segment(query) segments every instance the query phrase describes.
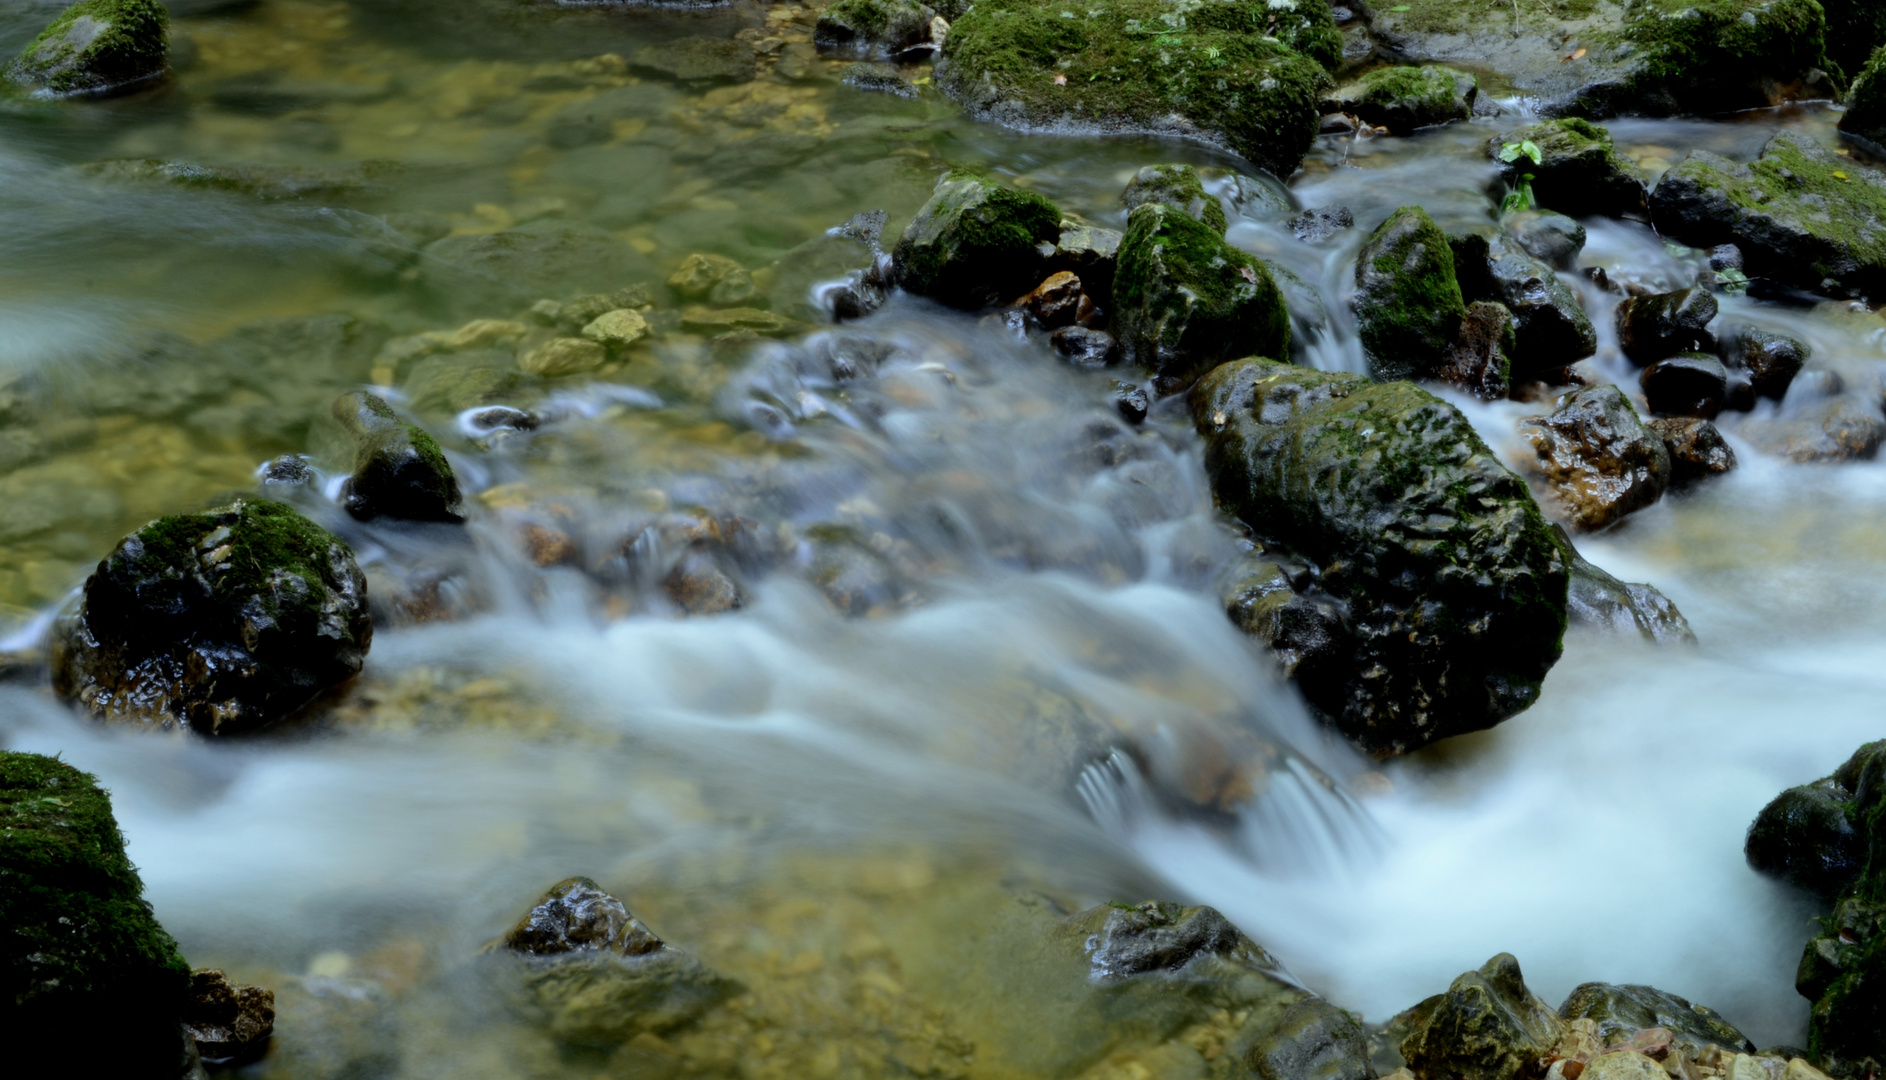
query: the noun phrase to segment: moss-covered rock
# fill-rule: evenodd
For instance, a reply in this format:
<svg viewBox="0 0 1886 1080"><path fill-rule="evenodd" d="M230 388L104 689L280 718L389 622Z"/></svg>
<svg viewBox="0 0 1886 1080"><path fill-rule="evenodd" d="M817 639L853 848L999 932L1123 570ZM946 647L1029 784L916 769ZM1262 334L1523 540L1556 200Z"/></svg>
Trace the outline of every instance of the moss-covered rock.
<svg viewBox="0 0 1886 1080"><path fill-rule="evenodd" d="M1855 78L1847 98L1847 108L1839 122L1839 130L1844 134L1862 141L1875 153L1886 152L1886 47L1882 47L1872 55Z"/></svg>
<svg viewBox="0 0 1886 1080"><path fill-rule="evenodd" d="M9 78L50 96L99 96L125 91L155 82L167 73L168 11L158 0L84 0L67 9L41 33L6 71Z"/></svg>
<svg viewBox="0 0 1886 1080"><path fill-rule="evenodd" d="M1825 38L1827 56L1845 76L1853 77L1866 65L1876 49L1886 44L1886 7L1871 0L1822 0L1827 27Z"/></svg>
<svg viewBox="0 0 1886 1080"><path fill-rule="evenodd" d="M1523 155L1502 164L1503 178L1514 187L1527 174L1537 205L1572 216L1621 216L1643 212L1648 189L1631 164L1617 153L1608 129L1576 117L1543 121L1522 127L1490 142L1489 155L1497 162L1508 145L1532 142L1540 151L1540 161L1535 163Z"/></svg>
<svg viewBox="0 0 1886 1080"><path fill-rule="evenodd" d="M1509 396L1512 384L1512 358L1517 352L1516 324L1512 311L1497 302L1477 300L1469 305L1457 339L1449 348L1446 361L1432 373L1434 379L1467 390L1483 400L1498 400Z"/></svg>
<svg viewBox="0 0 1886 1080"><path fill-rule="evenodd" d="M1096 0L1073 9L1050 0L981 0L952 24L937 71L938 85L980 118L1024 129L1092 130L1177 136L1223 147L1282 177L1295 171L1316 134L1318 93L1329 83L1323 66L1335 64L1340 42L1325 0Z"/></svg>
<svg viewBox="0 0 1886 1080"><path fill-rule="evenodd" d="M823 53L883 59L891 57L931 43L931 21L938 16L934 9L915 0L838 0L820 12L813 34L814 45Z"/></svg>
<svg viewBox="0 0 1886 1080"><path fill-rule="evenodd" d="M167 728L186 726L204 736L250 732L293 711L320 692L360 671L372 637L364 579L346 544L287 505L265 500L240 500L219 510L161 518L121 541L87 581L80 610L55 634L54 683L60 694L101 719Z"/></svg>
<svg viewBox="0 0 1886 1080"><path fill-rule="evenodd" d="M1741 249L1749 276L1835 295L1886 294L1886 175L1834 154L1807 134L1785 131L1772 137L1754 163L1738 164L1706 151L1694 150L1660 180L1649 200L1657 230L1670 238L1700 248L1732 243Z"/></svg>
<svg viewBox="0 0 1886 1080"><path fill-rule="evenodd" d="M1371 374L1379 380L1428 378L1443 364L1467 314L1448 238L1421 207L1401 207L1377 228L1359 252L1356 270L1358 331Z"/></svg>
<svg viewBox="0 0 1886 1080"><path fill-rule="evenodd" d="M418 426L401 421L385 401L364 391L342 395L333 406L333 415L355 440L354 469L344 488L344 505L354 517L365 520L382 517L408 521L462 523L462 500L454 473L435 438ZM603 348L583 338L574 340L600 354Z"/></svg>
<svg viewBox="0 0 1886 1080"><path fill-rule="evenodd" d="M0 1027L15 1044L82 1056L89 1075L166 1078L183 1075L187 1051L180 1024L190 985L190 970L142 897L142 885L128 857L106 793L92 776L52 757L0 751L0 1002Z"/></svg>
<svg viewBox="0 0 1886 1080"><path fill-rule="evenodd" d="M1479 84L1472 75L1439 65L1379 67L1333 92L1320 106L1326 112L1344 112L1398 135L1407 135L1416 129L1471 118Z"/></svg>
<svg viewBox="0 0 1886 1080"><path fill-rule="evenodd" d="M1417 1076L1448 1077L1460 1080L1517 1080L1537 1074L1540 1063L1556 1043L1567 1026L1554 1011L1526 987L1518 962L1512 955L1503 953L1490 959L1481 969L1461 974L1445 992L1418 1005L1412 1031L1401 1044L1401 1054Z"/></svg>
<svg viewBox="0 0 1886 1080"><path fill-rule="evenodd" d="M894 281L908 291L959 308L974 309L1007 302L1029 291L1043 279L1061 234L1061 214L1054 204L1036 193L1005 187L987 178L955 170L940 178L930 199L915 213L892 253Z"/></svg>
<svg viewBox="0 0 1886 1080"><path fill-rule="evenodd" d="M1500 303L1513 314L1514 324L1513 380L1523 382L1596 354L1597 333L1577 294L1562 282L1552 268L1519 247L1498 231L1487 229L1449 238L1461 294L1468 302L1485 301Z"/></svg>
<svg viewBox="0 0 1886 1080"><path fill-rule="evenodd" d="M1376 757L1402 753L1448 735L1490 727L1536 701L1541 680L1559 656L1566 619L1567 566L1564 553L1521 479L1502 466L1457 409L1408 382L1373 383L1354 375L1318 372L1258 358L1223 365L1193 388L1190 402L1216 499L1260 536L1298 554L1315 568L1315 586L1347 607L1347 660L1332 679L1302 689L1351 741Z"/></svg>
<svg viewBox="0 0 1886 1080"><path fill-rule="evenodd" d="M1170 388L1178 388L1226 360L1245 355L1289 355L1289 309L1266 264L1227 243L1218 231L1166 203L1146 203L1132 211L1120 250L1113 292L1113 329L1126 359L1144 366Z"/></svg>
<svg viewBox="0 0 1886 1080"><path fill-rule="evenodd" d="M1577 529L1594 530L1609 526L1631 512L1657 502L1668 485L1672 467L1662 440L1646 428L1628 399L1616 386L1605 385L1586 388L1565 396L1551 414L1522 421L1519 432L1532 446L1536 456L1526 463L1553 495L1553 500L1564 519Z"/></svg>
<svg viewBox="0 0 1886 1080"><path fill-rule="evenodd" d="M1139 170L1122 194L1121 203L1129 211L1149 202L1164 203L1192 216L1221 235L1227 231L1228 221L1223 206L1217 198L1206 191L1197 170L1190 165L1149 165Z"/></svg>

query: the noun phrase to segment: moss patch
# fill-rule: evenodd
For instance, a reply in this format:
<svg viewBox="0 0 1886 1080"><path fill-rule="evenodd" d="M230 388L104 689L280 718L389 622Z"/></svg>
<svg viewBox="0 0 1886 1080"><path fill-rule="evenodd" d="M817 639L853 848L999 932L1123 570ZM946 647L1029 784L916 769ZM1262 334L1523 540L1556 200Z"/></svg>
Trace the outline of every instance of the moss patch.
<svg viewBox="0 0 1886 1080"><path fill-rule="evenodd" d="M960 169L941 178L931 199L917 212L895 247L893 257L898 283L910 291L956 307L972 309L1013 300L1038 284L1045 273L1045 260L1036 245L1059 240L1061 213L1053 203L1036 193L1009 188Z"/></svg>
<svg viewBox="0 0 1886 1080"><path fill-rule="evenodd" d="M1126 358L1142 365L1165 380L1182 385L1225 360L1246 355L1288 356L1290 335L1288 308L1267 265L1230 245L1211 227L1166 203L1147 203L1133 210L1121 245L1114 286L1114 328Z"/></svg>
<svg viewBox="0 0 1886 1080"><path fill-rule="evenodd" d="M1188 165L1157 165L1141 168L1122 195L1122 202L1128 211L1149 202L1164 203L1182 211L1222 235L1228 230L1228 221L1222 205L1217 198L1206 192L1197 170Z"/></svg>
<svg viewBox="0 0 1886 1080"><path fill-rule="evenodd" d="M1359 254L1356 274L1358 330L1373 376L1380 380L1426 377L1443 362L1449 347L1457 337L1467 313L1447 236L1421 207L1401 207L1377 229Z"/></svg>
<svg viewBox="0 0 1886 1080"><path fill-rule="evenodd" d="M168 10L156 0L84 0L69 8L29 45L8 72L12 79L59 95L97 93L159 75L166 69Z"/></svg>
<svg viewBox="0 0 1886 1080"><path fill-rule="evenodd" d="M1685 110L1709 115L1747 106L1752 78L1765 74L1799 77L1811 69L1829 67L1824 48L1825 14L1817 0L1636 0L1621 37L1642 52L1644 68L1634 81L1639 92L1665 92Z"/></svg>
<svg viewBox="0 0 1886 1080"><path fill-rule="evenodd" d="M1839 122L1839 131L1869 142L1875 152L1886 151L1886 47L1882 47L1868 60L1855 79L1848 98L1847 110Z"/></svg>

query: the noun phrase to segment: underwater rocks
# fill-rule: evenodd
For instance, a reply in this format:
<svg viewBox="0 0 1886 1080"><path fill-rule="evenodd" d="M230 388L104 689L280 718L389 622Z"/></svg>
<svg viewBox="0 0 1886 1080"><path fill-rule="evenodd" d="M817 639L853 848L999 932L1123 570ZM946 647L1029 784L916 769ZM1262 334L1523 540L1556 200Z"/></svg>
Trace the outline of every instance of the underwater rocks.
<svg viewBox="0 0 1886 1080"><path fill-rule="evenodd" d="M962 102L972 116L1024 130L1093 130L1181 137L1228 149L1280 177L1294 172L1314 138L1318 121L1317 101L1340 51L1340 38L1325 0L1297 0L1284 6L1257 0L1213 0L1195 5L1158 0L1095 0L1075 12L1044 0L980 0L952 23L936 72L938 87Z"/></svg>
<svg viewBox="0 0 1886 1080"><path fill-rule="evenodd" d="M31 43L7 69L7 77L46 96L103 96L134 89L159 81L167 72L168 38L168 11L158 0L84 0L68 8Z"/></svg>
<svg viewBox="0 0 1886 1080"><path fill-rule="evenodd" d="M1045 245L1050 253L1062 234L1060 210L1040 195L1006 187L967 172L955 171L941 177L931 197L907 225L892 254L894 282L905 289L951 306L972 310L1006 302L1029 291L1044 278L1049 254L1036 245Z"/></svg>
<svg viewBox="0 0 1886 1080"><path fill-rule="evenodd" d="M402 422L384 400L362 391L345 394L334 403L332 414L355 440L354 471L346 482L342 501L350 514L363 521L378 518L424 522L462 523L462 501L454 473L435 439L418 426ZM572 339L601 355L603 347L583 339Z"/></svg>
<svg viewBox="0 0 1886 1080"><path fill-rule="evenodd" d="M1120 248L1113 290L1113 328L1123 357L1148 369L1166 389L1179 389L1222 362L1239 356L1288 356L1290 338L1289 312L1281 291L1266 264L1227 243L1217 230L1167 203L1150 201L1132 210Z"/></svg>
<svg viewBox="0 0 1886 1080"><path fill-rule="evenodd" d="M1356 81L1337 89L1319 104L1322 112L1343 112L1398 136L1411 134L1415 129L1471 118L1478 93L1478 82L1472 75L1437 65L1418 67L1385 67L1369 72Z"/></svg>
<svg viewBox="0 0 1886 1080"><path fill-rule="evenodd" d="M426 246L420 265L426 287L455 306L476 311L505 310L508 306L525 304L538 297L568 290L604 292L620 287L625 281L654 281L660 276L649 259L615 234L595 226L541 220L494 233L447 236Z"/></svg>
<svg viewBox="0 0 1886 1080"><path fill-rule="evenodd" d="M1466 318L1466 303L1456 276L1455 259L1448 238L1421 207L1402 206L1376 229L1358 254L1356 269L1358 332L1372 377L1382 381L1428 377L1443 363Z"/></svg>
<svg viewBox="0 0 1886 1080"><path fill-rule="evenodd" d="M1623 216L1643 213L1648 190L1632 165L1617 153L1608 129L1583 119L1570 117L1527 125L1489 143L1489 155L1498 161L1505 146L1531 141L1541 153L1537 164L1523 156L1502 164L1502 175L1508 186L1516 186L1522 177L1528 175L1536 204L1544 208L1573 216Z"/></svg>
<svg viewBox="0 0 1886 1080"><path fill-rule="evenodd" d="M1344 605L1343 663L1331 665L1335 677L1300 683L1306 696L1356 745L1378 758L1403 753L1446 736L1493 726L1536 701L1541 680L1560 655L1569 571L1564 553L1521 479L1503 467L1456 408L1407 382L1380 383L1256 358L1223 365L1196 385L1189 399L1195 424L1206 442L1205 463L1217 501L1255 531L1317 567L1316 589Z"/></svg>
<svg viewBox="0 0 1886 1080"><path fill-rule="evenodd" d="M57 628L53 653L54 689L99 719L163 728L186 727L204 736L246 733L289 714L325 689L359 673L372 638L365 581L347 545L285 504L263 500L240 500L219 510L161 518L125 538L86 582L79 612Z"/></svg>
<svg viewBox="0 0 1886 1080"><path fill-rule="evenodd" d="M161 1078L184 1076L189 1058L181 1022L191 987L191 972L143 898L140 880L125 851L108 796L93 777L49 756L0 751L0 927L0 999L6 1003L0 1026L22 1057L48 1053L48 1061L81 1054L96 1074Z"/></svg>
<svg viewBox="0 0 1886 1080"><path fill-rule="evenodd" d="M1532 446L1536 457L1526 463L1552 493L1563 517L1577 529L1596 530L1612 524L1628 514L1657 502L1669 484L1673 468L1662 439L1645 427L1629 400L1616 386L1588 387L1564 396L1551 414L1522 421L1519 432Z"/></svg>

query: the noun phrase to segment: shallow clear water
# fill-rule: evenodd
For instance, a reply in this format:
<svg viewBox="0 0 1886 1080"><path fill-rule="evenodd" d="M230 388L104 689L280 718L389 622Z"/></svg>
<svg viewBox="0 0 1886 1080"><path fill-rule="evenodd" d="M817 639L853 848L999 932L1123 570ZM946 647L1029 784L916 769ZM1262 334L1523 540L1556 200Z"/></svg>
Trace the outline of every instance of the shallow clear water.
<svg viewBox="0 0 1886 1080"><path fill-rule="evenodd" d="M1379 1022L1503 950L1549 1000L1585 980L1647 982L1713 1005L1761 1044L1801 1041L1806 1009L1790 985L1810 908L1743 866L1741 832L1779 788L1824 774L1879 728L1886 467L1793 465L1762 454L1725 421L1741 470L1580 545L1594 562L1673 597L1701 644L1671 649L1574 633L1538 707L1498 728L1377 768L1330 741L1217 607L1212 584L1237 542L1217 521L1179 401L1130 430L1112 413L1108 375L1071 372L1039 344L905 297L865 324L896 346L844 379L828 363L847 338L808 324L765 342L676 333L587 377L502 383L502 399L557 418L533 437L483 447L455 426L454 370L387 364L380 338L518 315L534 300L663 279L689 253L725 254L758 272L780 315L804 319L807 288L829 269L827 228L881 207L897 230L947 164L982 164L1099 225L1119 225L1118 190L1145 163L1238 164L1181 143L1018 134L972 124L932 93L906 102L839 86L840 65L812 59L791 79L779 68L812 16L783 4L657 11L498 2L175 4L180 70L166 89L121 101L0 106L0 606L23 642L128 529L251 488L262 460L303 452L331 479L343 465L321 417L339 391L378 384L444 440L473 496L469 542L353 524L311 495L304 506L350 537L388 607L363 679L290 734L231 746L120 736L73 717L37 690L0 686L0 735L9 747L62 753L109 784L150 898L192 960L280 986L295 975L371 980L394 996L396 1072L412 1075L592 1075L492 1016L470 957L557 878L595 875L661 934L753 987L753 1004L675 1045L687 1071L810 1074L1037 1075L1087 1066L1101 1044L1017 956L1016 895L1059 909L1160 895L1217 905L1313 988ZM1363 227L1414 201L1449 226L1486 218L1484 144L1510 121L1482 120L1402 139L1326 140L1287 187L1295 207L1349 206ZM745 518L776 557L736 612L683 618L651 583L680 555L701 510ZM1346 299L1357 230L1315 248L1290 239L1274 209L1235 222L1231 237L1319 289L1301 359L1359 368ZM524 225L600 231L610 260L548 260L526 280L456 277L423 243ZM1789 330L1854 386L1878 381L1883 327L1874 313L1733 301L1724 313ZM1652 172L1697 146L1746 157L1783 124L1830 134L1831 117L1811 110L1715 122L1619 122L1617 139ZM597 55L740 32L767 48L756 81L710 90L679 88ZM1584 263L1656 288L1684 281L1698 260L1632 223L1592 223ZM877 570L851 618L813 587L818 530L840 530ZM260 167L219 186L150 182L89 167L127 158ZM322 1075L294 1051L322 1032L285 997L275 1076ZM1510 455L1526 404L1460 401L1492 445ZM0 19L0 52L18 47L59 5L12 5ZM1600 291L1586 291L1604 346L1591 368L1630 386ZM1177 819L1161 807L1206 804L1229 783L1259 792L1241 813ZM567 532L575 566L535 566L529 528ZM1153 1075L1185 1070L1147 1050Z"/></svg>

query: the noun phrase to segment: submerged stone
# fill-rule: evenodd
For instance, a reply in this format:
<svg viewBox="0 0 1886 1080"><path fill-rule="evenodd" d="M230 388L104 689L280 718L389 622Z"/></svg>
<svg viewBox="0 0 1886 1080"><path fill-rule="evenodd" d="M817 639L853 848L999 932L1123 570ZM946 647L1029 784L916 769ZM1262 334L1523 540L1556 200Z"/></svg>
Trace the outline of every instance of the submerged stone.
<svg viewBox="0 0 1886 1080"><path fill-rule="evenodd" d="M187 727L203 735L237 734L257 729L298 709L319 692L360 672L372 635L364 579L346 544L282 502L241 500L221 509L159 519L123 540L87 580L80 609L57 633L53 683L58 692L100 719L164 728Z"/></svg>
<svg viewBox="0 0 1886 1080"><path fill-rule="evenodd" d="M1358 254L1356 268L1358 332L1372 377L1382 381L1427 378L1443 364L1467 314L1448 238L1421 207L1403 206L1378 227Z"/></svg>
<svg viewBox="0 0 1886 1080"><path fill-rule="evenodd" d="M1569 117L1527 125L1490 142L1488 154L1498 161L1506 146L1531 141L1540 151L1540 161L1535 163L1523 155L1500 165L1508 186L1517 186L1522 176L1531 175L1531 189L1538 206L1572 216L1623 216L1642 213L1649 190L1632 165L1616 152L1609 130L1584 119Z"/></svg>
<svg viewBox="0 0 1886 1080"><path fill-rule="evenodd" d="M485 312L517 306L542 296L617 290L629 282L656 280L658 276L650 260L615 234L598 227L545 220L494 233L449 236L427 246L420 264L426 285L454 306Z"/></svg>
<svg viewBox="0 0 1886 1080"><path fill-rule="evenodd" d="M49 96L103 96L154 83L167 73L168 11L158 0L84 0L68 8L31 43L6 71L9 78Z"/></svg>
<svg viewBox="0 0 1886 1080"><path fill-rule="evenodd" d="M1740 432L1759 448L1798 462L1838 462L1874 459L1886 437L1886 417L1882 417L1881 404L1878 395L1847 392L1785 408L1779 416L1756 423L1744 423Z"/></svg>
<svg viewBox="0 0 1886 1080"><path fill-rule="evenodd" d="M1121 203L1129 212L1141 205L1151 202L1164 203L1189 215L1222 235L1229 226L1223 206L1216 197L1206 192L1197 170L1188 165L1153 165L1140 168L1121 196Z"/></svg>
<svg viewBox="0 0 1886 1080"><path fill-rule="evenodd" d="M1536 457L1527 463L1552 493L1564 518L1577 529L1594 530L1609 526L1634 511L1657 502L1668 485L1673 467L1661 438L1647 429L1624 394L1613 385L1585 388L1563 397L1552 414L1522 421L1519 432L1532 446Z"/></svg>
<svg viewBox="0 0 1886 1080"><path fill-rule="evenodd" d="M421 428L401 421L384 400L361 391L337 398L331 413L355 440L354 470L344 486L343 501L349 513L362 521L381 517L408 521L462 523L462 502L455 475L436 440ZM584 345L600 352L602 347L583 340Z"/></svg>
<svg viewBox="0 0 1886 1080"><path fill-rule="evenodd" d="M1226 360L1247 355L1288 356L1290 333L1288 306L1267 265L1227 243L1216 230L1166 203L1150 202L1133 210L1121 245L1113 293L1113 328L1125 360L1140 364L1173 389L1182 386Z"/></svg>
<svg viewBox="0 0 1886 1080"><path fill-rule="evenodd" d="M1585 560L1565 537L1565 545L1570 555L1571 579L1568 595L1568 611L1571 623L1617 634L1635 633L1651 642L1695 644L1696 638L1687 620L1670 600L1652 585L1625 582Z"/></svg>
<svg viewBox="0 0 1886 1080"><path fill-rule="evenodd" d="M1416 1075L1464 1080L1520 1080L1535 1075L1541 1062L1558 1041L1566 1026L1559 1016L1525 986L1517 959L1507 953L1491 958L1481 969L1463 974L1455 980L1446 993L1416 1006L1417 1022L1399 1049Z"/></svg>
<svg viewBox="0 0 1886 1080"><path fill-rule="evenodd" d="M1345 112L1377 127L1385 127L1394 135L1408 135L1418 128L1471 118L1478 93L1478 82L1471 74L1436 65L1413 67L1386 67L1377 69L1336 90L1320 104L1324 112Z"/></svg>
<svg viewBox="0 0 1886 1080"><path fill-rule="evenodd" d="M752 81L756 74L756 58L751 47L736 40L696 36L638 49L631 58L631 66L641 71L690 84L742 83Z"/></svg>
<svg viewBox="0 0 1886 1080"><path fill-rule="evenodd" d="M930 199L916 212L893 251L893 276L900 287L956 308L975 309L1009 301L1041 282L1051 252L1062 234L1060 211L1049 201L1036 193L1009 188L973 174L957 171L941 177Z"/></svg>

